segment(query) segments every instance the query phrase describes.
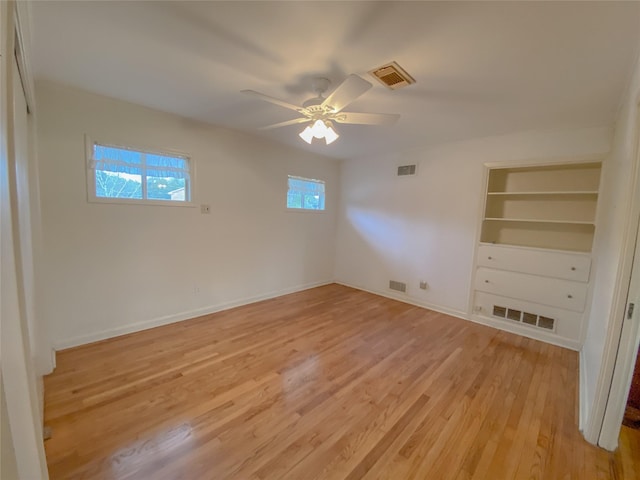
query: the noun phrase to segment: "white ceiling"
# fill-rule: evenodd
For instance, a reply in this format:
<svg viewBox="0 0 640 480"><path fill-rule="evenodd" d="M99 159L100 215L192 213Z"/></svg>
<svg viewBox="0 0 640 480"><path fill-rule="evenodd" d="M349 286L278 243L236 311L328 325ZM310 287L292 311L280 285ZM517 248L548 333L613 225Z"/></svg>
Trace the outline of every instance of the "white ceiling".
<svg viewBox="0 0 640 480"><path fill-rule="evenodd" d="M292 146L338 158L409 149L423 145L524 130L607 125L612 123L640 45L640 2L534 2L530 3L436 2L94 2L45 2L33 2L35 78L46 78L83 89L222 126L252 132ZM310 80L316 76L328 77L334 87L353 72L371 81L375 86L346 109L355 112L401 113L400 121L392 127L339 125L340 138L333 145L306 145L297 135L302 126L290 126L268 131L257 131L260 126L296 118L295 112L240 94L240 90L251 89L298 104L313 96ZM394 59L417 80L416 84L399 91L390 91L367 76L368 71Z"/></svg>

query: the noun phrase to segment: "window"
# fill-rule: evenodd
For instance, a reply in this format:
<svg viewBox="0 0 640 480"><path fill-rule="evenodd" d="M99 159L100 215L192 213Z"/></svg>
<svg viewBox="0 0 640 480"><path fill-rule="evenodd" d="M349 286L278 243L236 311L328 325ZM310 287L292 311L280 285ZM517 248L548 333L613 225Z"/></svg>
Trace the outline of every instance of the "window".
<svg viewBox="0 0 640 480"><path fill-rule="evenodd" d="M95 200L108 199L127 202L187 204L191 202L191 163L188 157L180 155L159 153L96 143L92 143L88 174L90 199Z"/></svg>
<svg viewBox="0 0 640 480"><path fill-rule="evenodd" d="M325 185L324 181L292 176L288 176L287 208L292 209L313 210L320 211L325 210Z"/></svg>

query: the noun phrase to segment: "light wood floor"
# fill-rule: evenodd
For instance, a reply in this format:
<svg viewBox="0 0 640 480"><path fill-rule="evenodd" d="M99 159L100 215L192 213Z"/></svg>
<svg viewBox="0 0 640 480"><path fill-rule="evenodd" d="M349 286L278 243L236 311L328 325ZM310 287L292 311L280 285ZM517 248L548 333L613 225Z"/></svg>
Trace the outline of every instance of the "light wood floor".
<svg viewBox="0 0 640 480"><path fill-rule="evenodd" d="M585 443L576 427L577 353L337 285L330 285L203 317L61 352L55 373L46 378L46 423L53 428L53 438L45 442L51 478L124 479L395 479L633 479L640 478L640 438L637 431L624 430L620 449L614 455Z"/></svg>

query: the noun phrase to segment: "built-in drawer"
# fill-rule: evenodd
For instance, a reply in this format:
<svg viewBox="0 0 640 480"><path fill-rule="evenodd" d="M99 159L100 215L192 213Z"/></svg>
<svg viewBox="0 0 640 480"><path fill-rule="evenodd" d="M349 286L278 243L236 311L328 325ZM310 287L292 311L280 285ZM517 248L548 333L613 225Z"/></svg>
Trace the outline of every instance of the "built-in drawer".
<svg viewBox="0 0 640 480"><path fill-rule="evenodd" d="M478 252L478 265L491 268L531 274L588 283L591 263L591 258L587 255L557 252L547 252L534 249L507 247L488 245L480 245Z"/></svg>
<svg viewBox="0 0 640 480"><path fill-rule="evenodd" d="M481 291L507 297L514 298L579 312L584 310L587 294L587 284L584 283L520 273L486 268L478 268L475 281L475 289Z"/></svg>
<svg viewBox="0 0 640 480"><path fill-rule="evenodd" d="M528 329L529 333L538 334L542 336L552 334L573 341L572 346L577 346L581 337L582 317L580 313L515 299L508 298L483 292L475 292L474 303L474 314L494 320L500 320L505 326L510 325L519 328Z"/></svg>

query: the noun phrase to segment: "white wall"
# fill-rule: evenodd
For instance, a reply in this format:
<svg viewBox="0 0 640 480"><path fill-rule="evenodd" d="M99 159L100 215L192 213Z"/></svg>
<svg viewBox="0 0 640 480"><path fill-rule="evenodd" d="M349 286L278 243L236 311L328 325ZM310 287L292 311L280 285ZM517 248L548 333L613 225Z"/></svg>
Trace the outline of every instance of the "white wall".
<svg viewBox="0 0 640 480"><path fill-rule="evenodd" d="M54 347L66 347L166 322L188 318L221 308L328 282L333 280L339 165L333 160L262 140L252 136L199 123L169 114L47 82L37 84L40 179L41 184L44 294L41 309L46 315ZM210 215L201 214L199 208L91 203L87 202L84 133L96 141L149 148L175 150L189 154L196 165L195 202L212 206ZM286 212L285 205L288 174L326 180L327 213Z"/></svg>
<svg viewBox="0 0 640 480"><path fill-rule="evenodd" d="M388 280L393 279L408 283L408 293L395 296L442 311L465 317L468 313L468 303L474 251L483 192L483 164L488 162L549 161L556 158L603 154L609 151L612 132L605 127L551 132L530 132L458 142L399 154L349 160L343 164L341 180L341 208L339 213L336 264L336 281L387 295L394 293L388 287ZM418 175L414 177L396 177L396 166L418 162ZM426 280L429 286L426 291L418 289L420 279Z"/></svg>
<svg viewBox="0 0 640 480"><path fill-rule="evenodd" d="M621 262L625 240L628 235L628 220L632 206L632 195L634 143L637 130L637 106L640 99L640 58L623 99L616 125L611 153L603 169L601 184L602 195L599 201L598 235L594 247L597 259L593 298L588 331L581 355L581 371L583 403L582 407L583 427L588 427L587 438L593 442L597 441L600 425L589 427L590 422L600 423L602 419L604 403L609 392L611 373L608 368L603 368L603 357L608 330L614 321L620 323L624 314L624 301L629 278L629 271L624 272ZM604 402L600 402L599 412L593 412L592 407L598 395L604 397ZM635 231L632 231L630 241L634 244ZM622 305L617 301L618 294L623 298ZM617 292L617 285L626 291Z"/></svg>

